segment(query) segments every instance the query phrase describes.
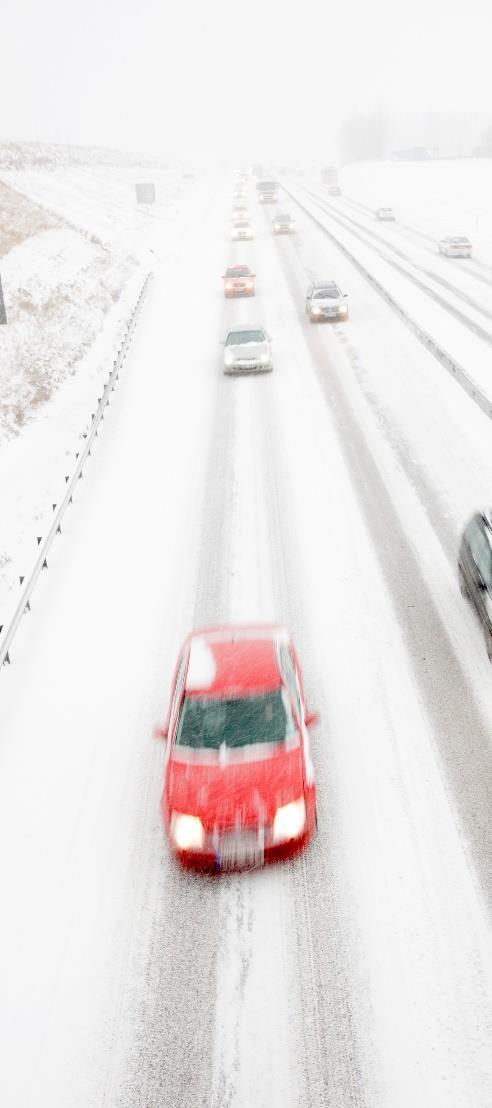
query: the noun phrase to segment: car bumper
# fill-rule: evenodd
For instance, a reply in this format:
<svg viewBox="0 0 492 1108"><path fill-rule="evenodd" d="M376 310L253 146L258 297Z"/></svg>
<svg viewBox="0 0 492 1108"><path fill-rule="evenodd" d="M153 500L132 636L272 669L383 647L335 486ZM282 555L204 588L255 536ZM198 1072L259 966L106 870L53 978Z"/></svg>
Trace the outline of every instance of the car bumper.
<svg viewBox="0 0 492 1108"><path fill-rule="evenodd" d="M230 366L224 366L224 374L229 375L235 375L253 373L271 372L273 369L273 363L271 362L267 364L256 362L252 362L247 364L243 363L235 363Z"/></svg>
<svg viewBox="0 0 492 1108"><path fill-rule="evenodd" d="M346 321L348 318L348 311L343 312L339 312L332 314L323 313L317 314L310 314L311 322L335 322Z"/></svg>
<svg viewBox="0 0 492 1108"><path fill-rule="evenodd" d="M250 289L241 289L225 290L225 297L230 298L246 296L246 297L255 295L255 288Z"/></svg>
<svg viewBox="0 0 492 1108"><path fill-rule="evenodd" d="M280 844L259 847L250 853L238 851L236 855L230 852L225 855L221 851L220 847L215 851L194 852L171 849L176 860L181 867L190 870L213 874L236 872L242 872L255 869L291 858L305 849L312 838L314 829L306 831L299 837Z"/></svg>

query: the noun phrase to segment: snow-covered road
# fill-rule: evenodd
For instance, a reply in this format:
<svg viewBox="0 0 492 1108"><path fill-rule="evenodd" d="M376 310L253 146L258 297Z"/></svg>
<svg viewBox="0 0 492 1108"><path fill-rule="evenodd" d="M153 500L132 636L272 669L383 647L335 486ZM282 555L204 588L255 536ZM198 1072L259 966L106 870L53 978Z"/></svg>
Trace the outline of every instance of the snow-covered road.
<svg viewBox="0 0 492 1108"><path fill-rule="evenodd" d="M0 1102L8 1108L278 1108L431 1108L490 1108L492 1098L491 823L492 779L490 669L478 626L456 588L455 556L461 525L476 506L488 501L492 473L491 424L306 215L295 239L273 239L269 215L250 197L257 238L240 249L228 241L231 182L206 180L172 266L164 262L156 274L103 432L57 550L16 642L15 662L0 674L1 1034ZM303 662L309 703L322 714L313 742L318 787L319 833L305 857L276 869L216 881L184 875L170 862L158 810L164 752L152 738L153 724L163 717L177 648L191 625L242 619L280 619L292 629ZM221 376L219 339L231 320L259 320L274 337L274 374L240 380ZM304 316L304 287L314 272L333 277L350 293L351 319L346 325L311 327ZM258 275L256 300L224 302L220 276L228 259L250 261ZM156 229L155 253L165 256L164 230Z"/></svg>

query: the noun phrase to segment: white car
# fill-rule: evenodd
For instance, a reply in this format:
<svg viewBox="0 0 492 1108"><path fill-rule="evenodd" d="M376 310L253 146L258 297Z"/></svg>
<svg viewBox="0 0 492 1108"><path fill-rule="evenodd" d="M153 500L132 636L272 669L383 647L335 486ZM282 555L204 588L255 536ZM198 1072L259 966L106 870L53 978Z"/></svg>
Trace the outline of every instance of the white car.
<svg viewBox="0 0 492 1108"><path fill-rule="evenodd" d="M394 211L391 207L379 207L376 211L376 219L379 221L393 221L396 219Z"/></svg>
<svg viewBox="0 0 492 1108"><path fill-rule="evenodd" d="M234 221L231 233L231 239L234 241L252 240L254 236L250 222L246 219L242 219L240 220Z"/></svg>
<svg viewBox="0 0 492 1108"><path fill-rule="evenodd" d="M439 252L448 257L471 257L472 253L472 245L469 239L465 236L444 236L438 243Z"/></svg>
<svg viewBox="0 0 492 1108"><path fill-rule="evenodd" d="M273 221L273 230L274 234L290 234L295 233L296 227L295 221L291 215L287 213L277 213Z"/></svg>
<svg viewBox="0 0 492 1108"><path fill-rule="evenodd" d="M252 372L267 372L272 371L273 367L271 340L265 328L253 325L237 324L227 331L224 342L224 358L223 369L225 374Z"/></svg>

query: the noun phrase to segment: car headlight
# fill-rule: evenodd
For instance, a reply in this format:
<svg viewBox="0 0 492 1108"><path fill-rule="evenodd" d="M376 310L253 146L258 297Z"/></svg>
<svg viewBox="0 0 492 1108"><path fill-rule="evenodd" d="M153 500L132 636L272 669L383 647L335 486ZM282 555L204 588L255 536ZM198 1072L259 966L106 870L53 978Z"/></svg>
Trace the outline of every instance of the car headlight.
<svg viewBox="0 0 492 1108"><path fill-rule="evenodd" d="M228 366L232 366L234 363L234 356L231 352L226 352L225 357L225 365Z"/></svg>
<svg viewBox="0 0 492 1108"><path fill-rule="evenodd" d="M306 821L305 799L301 797L297 800L278 808L275 815L273 826L273 839L275 843L284 842L298 837L304 829Z"/></svg>
<svg viewBox="0 0 492 1108"><path fill-rule="evenodd" d="M266 353L265 353L260 356L260 363L264 365L269 364L270 360L270 355Z"/></svg>
<svg viewBox="0 0 492 1108"><path fill-rule="evenodd" d="M295 222L294 224L293 222L289 224L289 228L291 231L295 230Z"/></svg>
<svg viewBox="0 0 492 1108"><path fill-rule="evenodd" d="M171 820L171 834L178 849L183 850L202 850L204 841L204 832L203 825L199 817L173 812Z"/></svg>
<svg viewBox="0 0 492 1108"><path fill-rule="evenodd" d="M316 315L321 313L321 309L318 307L314 306L311 310L313 314L315 314Z"/></svg>

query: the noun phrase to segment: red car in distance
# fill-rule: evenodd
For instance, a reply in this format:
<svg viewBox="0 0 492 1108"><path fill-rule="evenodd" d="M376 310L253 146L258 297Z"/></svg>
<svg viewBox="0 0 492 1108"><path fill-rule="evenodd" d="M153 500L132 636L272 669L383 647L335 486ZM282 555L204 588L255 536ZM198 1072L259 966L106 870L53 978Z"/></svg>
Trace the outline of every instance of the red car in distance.
<svg viewBox="0 0 492 1108"><path fill-rule="evenodd" d="M308 730L319 718L306 712L300 666L287 630L277 625L240 625L199 630L188 636L179 656L173 683L167 725L155 732L167 740L164 785L161 800L163 823L172 850L182 864L214 872L254 867L289 855L303 848L314 834L316 823L316 793Z"/></svg>
<svg viewBox="0 0 492 1108"><path fill-rule="evenodd" d="M247 265L237 264L227 268L223 276L225 297L246 296L255 296L255 275Z"/></svg>

